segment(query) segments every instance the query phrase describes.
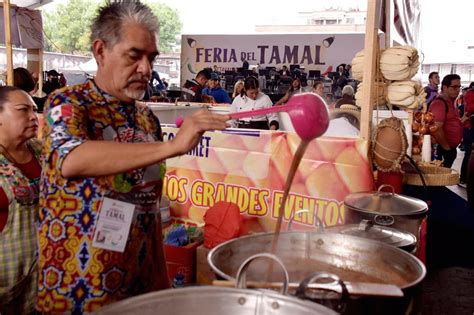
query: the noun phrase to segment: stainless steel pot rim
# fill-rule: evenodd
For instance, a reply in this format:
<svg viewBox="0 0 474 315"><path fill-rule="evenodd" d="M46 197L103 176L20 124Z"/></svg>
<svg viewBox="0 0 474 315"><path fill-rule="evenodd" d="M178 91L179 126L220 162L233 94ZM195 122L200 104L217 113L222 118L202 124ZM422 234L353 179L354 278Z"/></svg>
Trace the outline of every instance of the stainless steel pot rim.
<svg viewBox="0 0 474 315"><path fill-rule="evenodd" d="M383 242L392 246L400 247L401 248L411 246L416 244L417 238L411 233L393 228L376 225L373 225L368 231L360 230L360 224L348 224L346 225L341 225L329 227L326 229L330 232L334 232L357 237L361 237L365 239L379 241Z"/></svg>
<svg viewBox="0 0 474 315"><path fill-rule="evenodd" d="M280 235L299 234L303 233L306 234L317 234L323 237L328 236L338 237L338 236L354 238L357 241L368 242L378 246L382 246L388 250L394 251L412 261L420 268L420 276L415 280L399 288L404 289L409 288L418 284L425 278L427 271L425 265L415 256L408 253L401 249L382 242L349 235L344 235L336 233L324 232L325 233L306 231L286 231L280 233ZM256 237L273 237L273 233L266 232L268 233L260 233L244 236L227 241L216 246L209 252L207 257L208 263L212 270L219 276L230 281L236 281L236 279L222 272L213 262L212 257L228 244L237 241L241 241L250 240Z"/></svg>
<svg viewBox="0 0 474 315"><path fill-rule="evenodd" d="M428 205L423 200L391 192L391 193L384 192L379 190L380 191L372 191L352 193L346 196L343 204L353 210L360 211L368 213L372 213L388 215L406 215L406 216L423 214L428 211Z"/></svg>
<svg viewBox="0 0 474 315"><path fill-rule="evenodd" d="M355 211L361 212L369 214L372 214L377 215L375 214L388 215L397 217L404 216L411 216L415 217L420 216L424 216L428 210L428 208L418 210L407 213L393 212L385 212L373 211L358 207L349 204L345 202L344 203L345 207L351 209Z"/></svg>
<svg viewBox="0 0 474 315"><path fill-rule="evenodd" d="M322 305L312 302L300 299L293 296L282 295L272 290L260 289L262 290L253 289L227 288L214 286L195 286L191 287L172 289L151 292L113 303L108 305L100 309L95 313L100 314L105 313L110 314L112 310L116 311L123 308L128 309L135 304L145 303L161 298L171 298L184 301L190 297L196 296L196 294L208 294L215 296L225 294L230 296L234 295L239 296L244 299L249 295L256 296L261 296L275 301L271 303L282 303L292 305L297 305L316 312L315 314L321 314L336 315L337 313L330 309ZM236 299L235 304L240 303ZM228 300L224 303L231 303Z"/></svg>

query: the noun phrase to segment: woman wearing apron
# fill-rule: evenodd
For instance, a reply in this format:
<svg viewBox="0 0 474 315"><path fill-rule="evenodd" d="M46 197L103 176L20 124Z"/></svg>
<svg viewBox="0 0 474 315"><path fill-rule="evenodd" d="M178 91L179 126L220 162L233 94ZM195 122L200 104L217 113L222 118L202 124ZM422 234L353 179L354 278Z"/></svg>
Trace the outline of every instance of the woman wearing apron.
<svg viewBox="0 0 474 315"><path fill-rule="evenodd" d="M37 133L38 127L37 108L31 97L23 91L14 87L0 87L0 268L0 314L29 314L33 312L36 298L37 282L37 218L39 190L39 179L41 172L41 167L39 162L41 147L38 141L33 139Z"/></svg>

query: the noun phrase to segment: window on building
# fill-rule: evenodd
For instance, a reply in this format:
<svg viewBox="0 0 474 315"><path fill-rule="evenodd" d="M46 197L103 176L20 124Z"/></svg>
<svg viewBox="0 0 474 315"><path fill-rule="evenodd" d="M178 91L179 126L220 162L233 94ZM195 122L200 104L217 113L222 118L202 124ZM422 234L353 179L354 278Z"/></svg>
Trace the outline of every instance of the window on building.
<svg viewBox="0 0 474 315"><path fill-rule="evenodd" d="M338 20L334 19L327 19L326 22L327 26L328 25L338 24L337 23Z"/></svg>
<svg viewBox="0 0 474 315"><path fill-rule="evenodd" d="M323 25L324 20L318 19L313 19L312 22L312 24L317 25Z"/></svg>
<svg viewBox="0 0 474 315"><path fill-rule="evenodd" d="M453 74L456 74L457 72L457 66L456 64L452 64L451 67L451 72L449 73Z"/></svg>

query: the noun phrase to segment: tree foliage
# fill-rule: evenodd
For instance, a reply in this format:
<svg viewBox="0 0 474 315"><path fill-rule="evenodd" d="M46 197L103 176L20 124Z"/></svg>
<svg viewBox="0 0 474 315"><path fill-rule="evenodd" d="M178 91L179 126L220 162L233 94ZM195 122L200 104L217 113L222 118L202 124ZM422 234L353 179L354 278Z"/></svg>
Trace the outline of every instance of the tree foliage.
<svg viewBox="0 0 474 315"><path fill-rule="evenodd" d="M173 45L177 44L177 36L181 33L182 25L179 15L178 11L164 4L148 1L144 1L152 10L158 18L160 23L159 42L159 51L165 53L171 51Z"/></svg>
<svg viewBox="0 0 474 315"><path fill-rule="evenodd" d="M46 51L53 51L65 53L85 53L90 52L90 28L91 22L99 7L106 2L103 0L99 1L91 0L70 0L65 4L58 4L54 10L49 12L43 10L43 26L46 37L45 44ZM160 23L160 29L159 50L166 53L170 51L181 31L182 25L177 10L171 8L164 4L149 1L144 3L148 4L153 11L158 16Z"/></svg>
<svg viewBox="0 0 474 315"><path fill-rule="evenodd" d="M55 51L65 53L81 53L90 52L90 27L92 19L98 7L102 2L87 0L70 0L65 4L59 4L53 12L43 12L43 25L46 38L46 50Z"/></svg>

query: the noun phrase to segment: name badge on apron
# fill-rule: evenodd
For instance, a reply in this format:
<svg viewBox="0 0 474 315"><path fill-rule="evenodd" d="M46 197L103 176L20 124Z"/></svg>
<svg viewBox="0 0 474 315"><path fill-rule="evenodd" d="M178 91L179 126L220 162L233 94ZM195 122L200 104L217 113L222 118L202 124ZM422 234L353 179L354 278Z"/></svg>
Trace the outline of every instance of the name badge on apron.
<svg viewBox="0 0 474 315"><path fill-rule="evenodd" d="M108 198L104 198L100 209L99 216L94 234L92 245L95 247L120 252L124 252L130 230L135 208L135 205L128 203Z"/></svg>

